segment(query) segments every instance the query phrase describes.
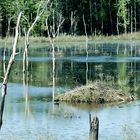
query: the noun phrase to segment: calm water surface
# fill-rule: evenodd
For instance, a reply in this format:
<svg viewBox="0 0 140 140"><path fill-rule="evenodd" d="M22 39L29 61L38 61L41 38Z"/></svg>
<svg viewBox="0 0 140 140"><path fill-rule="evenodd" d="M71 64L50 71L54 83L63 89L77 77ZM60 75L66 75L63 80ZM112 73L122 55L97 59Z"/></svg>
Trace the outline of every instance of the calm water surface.
<svg viewBox="0 0 140 140"><path fill-rule="evenodd" d="M29 76L24 79L22 71L22 54L23 50L20 48L17 50L21 53L17 57L12 69L8 86L8 93L6 98L6 102L3 125L1 131L0 139L5 140L47 140L89 140L89 111L93 116L97 115L100 120L100 131L99 140L121 140L129 138L139 139L140 133L139 131L140 127L140 100L126 104L110 105L91 105L81 104L75 105L63 103L57 104L51 103L52 87L52 50L47 44L36 44L29 49ZM83 85L91 81L102 81L112 85L116 85L126 91L139 96L140 74L140 43L134 42L110 43L97 43L89 42L87 52L85 49L85 43L81 43L57 44L55 48L55 64L56 68L55 73L55 94L69 90L81 85ZM2 54L1 56L0 75L3 75L3 69ZM8 61L8 58L11 50L6 48L6 57ZM66 114L71 114L72 118L66 117ZM0 48L1 55L4 48Z"/></svg>

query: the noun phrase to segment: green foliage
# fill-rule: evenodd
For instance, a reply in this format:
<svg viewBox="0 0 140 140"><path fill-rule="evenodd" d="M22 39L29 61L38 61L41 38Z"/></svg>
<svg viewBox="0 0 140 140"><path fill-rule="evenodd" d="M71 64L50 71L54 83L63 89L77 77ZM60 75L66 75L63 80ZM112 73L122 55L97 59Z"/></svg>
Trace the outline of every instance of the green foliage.
<svg viewBox="0 0 140 140"><path fill-rule="evenodd" d="M118 10L117 14L120 19L121 22L119 24L122 26L124 26L124 28L129 24L128 13L127 5L129 4L130 0L120 0L118 2L118 7L117 5L118 9Z"/></svg>
<svg viewBox="0 0 140 140"><path fill-rule="evenodd" d="M52 25L53 20L53 16L54 16L55 26L55 28L57 28L59 20L60 14L62 18L63 16L64 22L62 26L61 25L60 33L65 33L69 35L83 35L85 34L84 29L83 16L84 14L87 29L87 33L91 35L97 35L101 34L106 35L112 35L117 34L118 30L117 29L117 25L119 29L119 33L129 32L132 31L131 28L136 28L135 31L139 31L140 29L140 19L139 12L140 4L140 0L84 0L52 0L48 5L48 7L42 16L37 24L34 28L33 32L34 36L47 36L45 21L48 16L49 16L49 24ZM23 12L24 18L22 18L21 25L21 29L22 29L21 33L23 34L23 28L27 28L34 20L36 16L39 7L42 8L39 3L43 3L42 6L44 5L46 0L6 0L2 1L2 0L0 2L1 15L2 19L2 28L3 34L2 32L3 36L7 30L9 19L11 22L11 29L15 27L16 19L17 16L20 10L21 11ZM53 15L53 10L55 14ZM12 30L9 31L11 31L12 34Z"/></svg>

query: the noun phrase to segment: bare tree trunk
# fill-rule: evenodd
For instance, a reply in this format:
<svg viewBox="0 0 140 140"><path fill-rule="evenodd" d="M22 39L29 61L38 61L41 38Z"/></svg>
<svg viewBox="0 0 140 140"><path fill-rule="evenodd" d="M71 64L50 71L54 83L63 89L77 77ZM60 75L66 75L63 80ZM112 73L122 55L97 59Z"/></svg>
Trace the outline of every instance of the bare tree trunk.
<svg viewBox="0 0 140 140"><path fill-rule="evenodd" d="M111 4L111 0L109 0L109 13L111 26L110 29L111 27L111 34L113 34L113 33L112 22L113 24L112 20L111 7L110 2Z"/></svg>
<svg viewBox="0 0 140 140"><path fill-rule="evenodd" d="M53 26L52 24L53 28L52 33L52 37L51 37L49 29L49 26L52 26L50 25L48 25L48 17L46 20L46 26L49 39L50 42L52 47L52 61L53 69L52 73L53 77L53 81L52 94L52 100L54 103L55 91L55 49L54 45L55 37L59 36L58 35L59 30L64 21L64 20L61 15L59 18L60 18L59 21L58 25L56 26L58 26L55 30L55 22L54 18L55 20L54 15L54 8L53 10L53 18L52 16L53 20Z"/></svg>
<svg viewBox="0 0 140 140"><path fill-rule="evenodd" d="M83 21L85 30L86 40L86 84L88 84L88 39L86 26L84 14L83 16Z"/></svg>
<svg viewBox="0 0 140 140"><path fill-rule="evenodd" d="M117 15L117 22L116 24L117 34L119 38L119 18L117 13L116 17ZM116 0L116 5L118 2L118 0Z"/></svg>
<svg viewBox="0 0 140 140"><path fill-rule="evenodd" d="M10 37L9 36L10 31L11 21L12 17L8 19L8 28L6 34L6 38Z"/></svg>
<svg viewBox="0 0 140 140"><path fill-rule="evenodd" d="M136 9L137 11L136 6L136 2L134 2L134 16L135 28L135 33L137 30L137 19L136 18L137 14Z"/></svg>
<svg viewBox="0 0 140 140"><path fill-rule="evenodd" d="M71 29L70 33L71 31L71 35L73 35L73 25L74 21L73 20L74 12L72 10L71 15L71 26L70 31Z"/></svg>
<svg viewBox="0 0 140 140"><path fill-rule="evenodd" d="M117 17L117 24L116 26L117 30L117 34L119 38L119 23L118 14Z"/></svg>
<svg viewBox="0 0 140 140"><path fill-rule="evenodd" d="M24 28L25 38L25 44L23 56L23 71L24 73L27 69L27 73L28 71L27 67L28 69L28 54L29 42L29 38L31 30L32 30L36 23L39 19L46 9L47 5L49 1L50 0L46 1L45 5L44 3L40 3L40 4L37 11L36 17L34 21L28 29L27 33L25 29ZM24 19L28 22L28 20L24 15ZM42 9L41 8L42 5L44 5Z"/></svg>
<svg viewBox="0 0 140 140"><path fill-rule="evenodd" d="M17 23L15 30L15 37L13 47L11 56L6 70L6 73L5 73L2 85L2 98L0 106L0 129L2 125L3 111L4 111L5 97L7 93L7 85L9 77L9 76L11 69L12 65L13 65L16 53L17 42L18 40L18 36L19 32L18 34L19 23L21 18L21 11L18 16Z"/></svg>
<svg viewBox="0 0 140 140"><path fill-rule="evenodd" d="M5 76L6 70L6 65L5 58L6 52L7 40L9 36L10 31L10 27L11 19L13 18L9 18L8 21L8 28L6 33L6 37L5 41L6 39L5 44L3 51L3 55L2 53L3 57L3 68L4 74Z"/></svg>
<svg viewBox="0 0 140 140"><path fill-rule="evenodd" d="M91 35L93 31L92 26L93 26L92 23L93 22L92 15L92 2L93 1L89 0L89 4L90 14L90 29Z"/></svg>
<svg viewBox="0 0 140 140"><path fill-rule="evenodd" d="M60 32L60 28L64 21L64 20L61 14L59 14L58 18L59 16L59 21L57 26L57 30L55 32L55 36L58 37Z"/></svg>
<svg viewBox="0 0 140 140"><path fill-rule="evenodd" d="M102 15L101 19L102 17L101 22L101 29L103 35L103 27L104 29L103 20L103 9L102 0L101 1L101 9Z"/></svg>
<svg viewBox="0 0 140 140"><path fill-rule="evenodd" d="M3 65L3 73L5 76L6 72L6 63L5 59L6 51L6 46L4 46L2 54L3 58L2 62L3 61L2 63Z"/></svg>
<svg viewBox="0 0 140 140"><path fill-rule="evenodd" d="M49 31L47 18L46 20L46 25L48 33L49 38L52 48L52 59L53 69L52 73L53 77L53 81L52 94L52 98L54 102L55 87L55 55L54 42L54 38L51 38ZM52 35L55 36L55 35L56 34Z"/></svg>
<svg viewBox="0 0 140 140"><path fill-rule="evenodd" d="M95 36L97 35L97 31L98 23L98 19L97 14L95 16L95 23L96 23L94 32ZM95 12L96 14L97 12L97 3L96 2L94 4Z"/></svg>
<svg viewBox="0 0 140 140"><path fill-rule="evenodd" d="M55 37L55 18L54 12L55 12L53 8L53 22L52 31L52 35L54 35L53 37Z"/></svg>
<svg viewBox="0 0 140 140"><path fill-rule="evenodd" d="M70 31L71 35L74 35L76 30L76 25L77 27L76 23L77 25L76 21L75 16L76 11L73 12L72 10L71 15L71 26Z"/></svg>
<svg viewBox="0 0 140 140"><path fill-rule="evenodd" d="M98 117L94 117L92 121L91 120L91 115L89 112L89 119L90 127L89 140L98 140L98 136L99 138L98 134L99 136L99 121Z"/></svg>
<svg viewBox="0 0 140 140"><path fill-rule="evenodd" d="M25 115L29 115L30 110L29 107L28 92L28 80L29 72L28 69L29 71L28 66L29 66L28 63L28 49L29 45L28 47L29 43L27 46L27 42L28 38L27 40L27 35L26 31L24 31L25 35L25 46L23 54L23 93L25 100Z"/></svg>
<svg viewBox="0 0 140 140"><path fill-rule="evenodd" d="M131 12L131 19L130 17L131 21L131 35L133 31L133 19L132 18L133 16L132 5L130 10L131 10L130 14Z"/></svg>
<svg viewBox="0 0 140 140"><path fill-rule="evenodd" d="M124 19L124 33L127 34L127 26L126 19Z"/></svg>
<svg viewBox="0 0 140 140"><path fill-rule="evenodd" d="M54 102L55 92L55 52L54 45L53 45L52 49L53 48L52 54L53 52L53 57L52 55L53 61L53 100ZM53 39L53 44L54 44L54 40Z"/></svg>
<svg viewBox="0 0 140 140"><path fill-rule="evenodd" d="M25 114L28 115L29 115L30 111L29 105L28 94L28 84L29 68L28 53L28 49L30 44L29 43L29 39L30 33L35 25L36 23L44 12L49 1L50 0L46 1L46 4L42 3L40 3L40 4L37 11L36 17L32 24L31 25L28 29L26 33L26 31L24 28L25 40L24 48L23 57L23 85L24 89L25 93L24 91L25 97ZM24 15L24 19L28 22L28 20ZM41 8L42 5L44 5L42 9Z"/></svg>
<svg viewBox="0 0 140 140"><path fill-rule="evenodd" d="M27 45L28 40L27 35L25 30L25 46L23 54L23 73L25 74L27 70L28 72L28 52L29 42ZM28 37L29 37L29 36L28 35Z"/></svg>
<svg viewBox="0 0 140 140"><path fill-rule="evenodd" d="M0 11L0 37L2 37L2 15ZM0 10L1 12L1 8L0 6Z"/></svg>

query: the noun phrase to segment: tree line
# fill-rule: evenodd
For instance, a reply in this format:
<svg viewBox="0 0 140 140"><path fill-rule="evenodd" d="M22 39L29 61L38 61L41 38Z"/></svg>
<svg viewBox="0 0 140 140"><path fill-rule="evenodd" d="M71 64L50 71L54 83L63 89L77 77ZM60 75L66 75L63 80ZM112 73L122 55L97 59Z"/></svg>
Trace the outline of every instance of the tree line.
<svg viewBox="0 0 140 140"><path fill-rule="evenodd" d="M49 30L50 34L56 30L60 24L63 19L63 23L57 32L58 33L69 35L85 35L84 24L85 21L86 26L86 30L88 35L118 35L124 33L136 32L140 30L140 0L50 0L47 10L43 14L38 22L35 26L32 32L32 35L37 36L48 36L47 30ZM25 17L21 22L20 29L20 35L24 35L24 28L28 28L28 27L36 17L36 15L40 0L5 0L0 2L0 35L4 38L7 34L11 35L14 34L14 28L16 24L16 20L17 14L20 10L24 13ZM48 18L49 29L46 28L45 19ZM84 21L83 20L84 16Z"/></svg>

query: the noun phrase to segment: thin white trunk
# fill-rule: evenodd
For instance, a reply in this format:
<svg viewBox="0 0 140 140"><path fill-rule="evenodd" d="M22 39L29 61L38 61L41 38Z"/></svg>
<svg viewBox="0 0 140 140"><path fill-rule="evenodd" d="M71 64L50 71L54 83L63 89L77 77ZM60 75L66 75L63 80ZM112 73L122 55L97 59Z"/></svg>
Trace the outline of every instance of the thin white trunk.
<svg viewBox="0 0 140 140"><path fill-rule="evenodd" d="M103 15L102 15L102 17L101 17L101 30L103 35ZM103 5L102 5L102 0L100 2L101 2L101 12L103 12ZM103 14L103 13L102 14Z"/></svg>
<svg viewBox="0 0 140 140"><path fill-rule="evenodd" d="M92 23L93 22L92 15L92 1L90 0L89 3L90 15L90 29L91 35L93 31L92 26L93 26Z"/></svg>
<svg viewBox="0 0 140 140"><path fill-rule="evenodd" d="M124 33L127 34L127 22L125 17L124 20Z"/></svg>
<svg viewBox="0 0 140 140"><path fill-rule="evenodd" d="M52 100L54 103L55 91L55 55L54 42L54 38L51 38L49 31L47 18L46 20L46 25L48 33L48 35L52 48L52 58L53 72L52 70L53 81L52 94ZM53 34L53 36L54 36L54 35Z"/></svg>
<svg viewBox="0 0 140 140"><path fill-rule="evenodd" d="M131 5L131 18L130 17L131 21L131 35L133 31L133 20L132 19L133 15L132 14L133 14L132 7Z"/></svg>
<svg viewBox="0 0 140 140"><path fill-rule="evenodd" d="M117 24L116 26L117 30L117 34L119 38L119 19L117 14Z"/></svg>
<svg viewBox="0 0 140 140"><path fill-rule="evenodd" d="M2 85L2 97L0 107L0 129L2 125L3 111L4 111L5 97L7 93L7 85L9 77L9 76L11 69L12 65L13 65L16 53L16 50L18 38L19 32L18 32L20 20L21 18L21 14L22 16L21 11L18 16L17 23L15 30L15 37L13 46L12 51L12 53L7 67L4 77Z"/></svg>
<svg viewBox="0 0 140 140"><path fill-rule="evenodd" d="M5 61L6 49L6 44L3 49L3 55L2 53L3 57L3 70L4 76L6 73L6 61L5 63L6 59Z"/></svg>
<svg viewBox="0 0 140 140"><path fill-rule="evenodd" d="M85 19L84 15L83 14L83 20L85 32L86 38L86 84L88 84L88 38L86 26Z"/></svg>
<svg viewBox="0 0 140 140"><path fill-rule="evenodd" d="M23 56L23 72L25 72L27 70L28 73L28 53L29 43L29 39L30 33L37 22L46 9L46 8L48 4L49 0L48 1L47 0L45 4L40 3L40 4L37 11L36 17L34 21L28 29L26 33L26 30L24 30L25 36L25 44ZM27 18L24 16L24 19L28 22L29 22ZM44 5L42 9L41 11L41 6Z"/></svg>
<svg viewBox="0 0 140 140"><path fill-rule="evenodd" d="M137 30L137 19L136 18L137 14L136 9L136 1L134 4L134 16L135 28L135 33Z"/></svg>
<svg viewBox="0 0 140 140"><path fill-rule="evenodd" d="M71 35L73 35L73 27L74 19L73 21L74 17L73 19L74 15L74 12L72 10L71 15L71 30L70 28L71 32Z"/></svg>
<svg viewBox="0 0 140 140"><path fill-rule="evenodd" d="M46 20L46 26L49 39L50 43L52 47L52 65L53 69L52 72L53 80L52 95L52 100L54 103L55 93L55 72L56 74L55 69L55 49L54 45L55 37L57 37L59 33L60 28L64 21L64 18L63 20L62 15L59 15L59 21L58 26L56 22L56 24L58 27L57 26L55 30L55 19L54 15L55 17L54 11L55 13L54 9L52 12L53 12L53 18L52 16L53 20L53 24L52 27L53 26L52 29L52 37L51 37L49 29L49 26L51 27L51 25L49 25L48 24L48 17Z"/></svg>

